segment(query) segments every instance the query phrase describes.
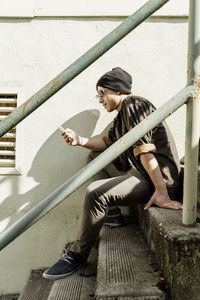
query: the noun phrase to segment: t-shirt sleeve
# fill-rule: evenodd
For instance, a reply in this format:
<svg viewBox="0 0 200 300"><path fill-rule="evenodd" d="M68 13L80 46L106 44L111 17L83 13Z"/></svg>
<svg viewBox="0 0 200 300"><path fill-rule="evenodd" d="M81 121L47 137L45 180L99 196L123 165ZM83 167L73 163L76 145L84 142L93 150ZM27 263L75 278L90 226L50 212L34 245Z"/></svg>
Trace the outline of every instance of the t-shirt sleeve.
<svg viewBox="0 0 200 300"><path fill-rule="evenodd" d="M103 139L107 147L109 147L112 143L111 138L110 140L109 135L105 136L104 135Z"/></svg>
<svg viewBox="0 0 200 300"><path fill-rule="evenodd" d="M133 147L133 151L135 158L139 158L140 155L146 153L156 153L156 148L154 144L148 143L149 144L144 143L138 146Z"/></svg>
<svg viewBox="0 0 200 300"><path fill-rule="evenodd" d="M116 117L113 122L113 125L109 130L108 134L105 136L103 138L104 141L107 146L108 147L115 142L116 142L119 137L117 139L116 132L116 121L117 123Z"/></svg>
<svg viewBox="0 0 200 300"><path fill-rule="evenodd" d="M155 109L155 108L150 102L141 100L140 99L136 99L133 103L129 103L129 105L124 105L123 108L122 112L125 125L127 130L129 131L136 126L151 114ZM134 156L138 159L140 155L140 154L145 153L150 153L148 152L155 153L156 151L156 147L152 141L152 131L150 131L146 134L136 142L133 146L133 152Z"/></svg>

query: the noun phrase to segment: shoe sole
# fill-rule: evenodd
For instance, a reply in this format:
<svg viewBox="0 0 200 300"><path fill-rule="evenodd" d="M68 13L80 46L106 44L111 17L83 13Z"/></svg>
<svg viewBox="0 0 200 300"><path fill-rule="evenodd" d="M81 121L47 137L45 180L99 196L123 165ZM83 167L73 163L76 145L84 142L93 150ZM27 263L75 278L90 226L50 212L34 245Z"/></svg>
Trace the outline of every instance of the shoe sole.
<svg viewBox="0 0 200 300"><path fill-rule="evenodd" d="M86 263L82 264L82 265L78 267L74 270L72 272L60 275L52 275L44 273L42 274L43 278L51 280L55 280L64 278L72 274L82 268Z"/></svg>

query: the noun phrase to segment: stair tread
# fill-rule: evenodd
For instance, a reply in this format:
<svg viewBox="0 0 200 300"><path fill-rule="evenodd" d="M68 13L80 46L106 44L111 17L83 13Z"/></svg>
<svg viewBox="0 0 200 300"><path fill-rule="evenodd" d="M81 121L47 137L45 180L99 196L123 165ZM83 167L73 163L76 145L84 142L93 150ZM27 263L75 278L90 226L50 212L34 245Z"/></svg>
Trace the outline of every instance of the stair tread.
<svg viewBox="0 0 200 300"><path fill-rule="evenodd" d="M2 295L0 296L0 300L17 300L19 296L18 294L10 294L8 295Z"/></svg>
<svg viewBox="0 0 200 300"><path fill-rule="evenodd" d="M53 284L53 282L49 280L44 279L42 276L43 271L41 270L33 270L23 291L19 297L18 300L39 300L37 299L43 300L47 300L49 293Z"/></svg>
<svg viewBox="0 0 200 300"><path fill-rule="evenodd" d="M141 216L144 213L144 217L153 219L160 228L165 228L166 233L172 237L173 238L178 237L176 236L184 235L184 239L188 236L189 239L191 239L191 233L193 233L193 236L198 236L199 239L199 227L200 213L200 209L197 209L197 226L195 226L187 227L183 226L182 221L183 211L181 210L176 210L157 207L152 207L148 209L149 210L144 212L143 207L139 208Z"/></svg>
<svg viewBox="0 0 200 300"><path fill-rule="evenodd" d="M150 263L150 254L138 226L134 224L129 224L125 226L117 228L110 228L105 226L102 230L99 248L99 255L97 279L97 287L96 294L98 299L117 299L113 297L120 297L119 299L165 299L165 293L159 289L156 285L159 281L159 277L157 273L155 273Z"/></svg>
<svg viewBox="0 0 200 300"><path fill-rule="evenodd" d="M49 295L48 300L64 300L68 299L73 300L85 300L92 299L94 294L94 287L96 283L96 276L97 254L97 250L93 248L92 249L87 264L80 269L79 271L74 273L69 276L59 280L54 281L51 291Z"/></svg>

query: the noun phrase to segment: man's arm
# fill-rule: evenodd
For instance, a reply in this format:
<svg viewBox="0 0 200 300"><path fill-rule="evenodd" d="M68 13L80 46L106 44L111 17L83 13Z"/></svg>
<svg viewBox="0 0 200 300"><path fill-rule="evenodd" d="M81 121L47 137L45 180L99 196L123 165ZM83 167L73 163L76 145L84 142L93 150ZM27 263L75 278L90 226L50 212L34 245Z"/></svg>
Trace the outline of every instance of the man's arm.
<svg viewBox="0 0 200 300"><path fill-rule="evenodd" d="M104 141L103 138L89 138L81 137L81 141L79 145L85 148L95 151L104 151L107 147L107 146Z"/></svg>
<svg viewBox="0 0 200 300"><path fill-rule="evenodd" d="M156 158L155 157L152 153L145 153L140 155L140 160L143 166L147 172L155 188L155 191L148 203L146 204L145 209L148 209L151 205L155 204L159 206L159 207L175 209L182 209L182 204L176 201L171 200L168 194L167 187L165 183L158 163Z"/></svg>
<svg viewBox="0 0 200 300"><path fill-rule="evenodd" d="M107 146L103 138L88 138L79 136L76 132L71 129L66 129L64 133L62 133L62 135L67 144L71 146L81 146L88 149L95 151L104 151L107 147Z"/></svg>

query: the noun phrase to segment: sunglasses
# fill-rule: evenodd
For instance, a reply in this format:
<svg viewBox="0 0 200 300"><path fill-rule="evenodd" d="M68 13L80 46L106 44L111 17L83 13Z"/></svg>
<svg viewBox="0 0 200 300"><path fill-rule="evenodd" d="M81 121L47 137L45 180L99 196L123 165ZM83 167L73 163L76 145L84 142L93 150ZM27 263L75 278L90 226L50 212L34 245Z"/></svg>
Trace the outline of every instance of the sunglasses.
<svg viewBox="0 0 200 300"><path fill-rule="evenodd" d="M98 93L96 96L96 98L100 98L104 97L105 93L105 91L103 90L98 90L97 94Z"/></svg>

